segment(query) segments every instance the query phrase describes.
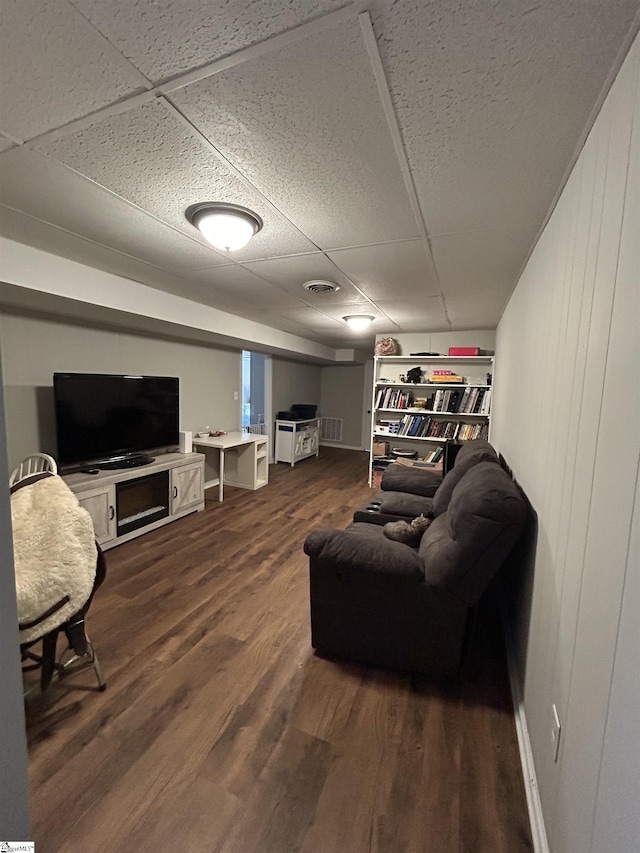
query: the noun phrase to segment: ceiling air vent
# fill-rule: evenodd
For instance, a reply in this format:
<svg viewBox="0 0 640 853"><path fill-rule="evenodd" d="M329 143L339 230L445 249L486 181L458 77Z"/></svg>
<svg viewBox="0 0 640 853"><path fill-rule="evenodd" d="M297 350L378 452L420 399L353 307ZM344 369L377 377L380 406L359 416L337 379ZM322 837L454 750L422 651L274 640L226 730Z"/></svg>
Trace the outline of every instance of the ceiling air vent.
<svg viewBox="0 0 640 853"><path fill-rule="evenodd" d="M302 285L302 288L313 293L330 293L338 291L340 287L337 283L326 280L309 280Z"/></svg>

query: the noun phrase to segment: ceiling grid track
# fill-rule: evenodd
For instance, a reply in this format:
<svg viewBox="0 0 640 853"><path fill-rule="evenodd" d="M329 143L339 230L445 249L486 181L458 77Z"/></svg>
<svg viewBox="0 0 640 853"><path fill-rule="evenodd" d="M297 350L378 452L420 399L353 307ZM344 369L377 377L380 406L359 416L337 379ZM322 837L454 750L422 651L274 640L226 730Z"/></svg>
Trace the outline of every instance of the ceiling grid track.
<svg viewBox="0 0 640 853"><path fill-rule="evenodd" d="M426 255L437 285L447 323L450 329L452 328L436 265L432 253L428 237L428 232L413 180L395 110L388 85L374 30L369 13L365 11L357 15L364 42L370 61L384 112L411 205L417 224L422 236Z"/></svg>

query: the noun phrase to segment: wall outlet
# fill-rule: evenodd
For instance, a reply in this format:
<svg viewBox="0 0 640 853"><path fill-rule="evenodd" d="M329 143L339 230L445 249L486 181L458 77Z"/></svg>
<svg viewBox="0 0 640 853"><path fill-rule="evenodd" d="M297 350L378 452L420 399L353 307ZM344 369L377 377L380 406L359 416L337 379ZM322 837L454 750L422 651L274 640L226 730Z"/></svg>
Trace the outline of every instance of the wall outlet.
<svg viewBox="0 0 640 853"><path fill-rule="evenodd" d="M557 710L556 705L552 703L552 716L551 739L552 751L554 763L557 763L558 759L561 730L561 726Z"/></svg>
<svg viewBox="0 0 640 853"><path fill-rule="evenodd" d="M238 391L234 391L234 400L237 401L239 400L239 393Z"/></svg>

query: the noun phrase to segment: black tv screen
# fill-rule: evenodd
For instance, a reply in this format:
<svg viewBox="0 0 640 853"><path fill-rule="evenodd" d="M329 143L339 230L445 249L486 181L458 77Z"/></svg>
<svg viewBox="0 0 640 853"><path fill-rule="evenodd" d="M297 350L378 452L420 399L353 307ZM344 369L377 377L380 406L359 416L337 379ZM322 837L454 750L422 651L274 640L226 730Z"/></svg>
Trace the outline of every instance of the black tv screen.
<svg viewBox="0 0 640 853"><path fill-rule="evenodd" d="M53 377L58 455L58 463L62 468L122 458L134 454L179 444L179 378L173 377L71 373L55 373Z"/></svg>

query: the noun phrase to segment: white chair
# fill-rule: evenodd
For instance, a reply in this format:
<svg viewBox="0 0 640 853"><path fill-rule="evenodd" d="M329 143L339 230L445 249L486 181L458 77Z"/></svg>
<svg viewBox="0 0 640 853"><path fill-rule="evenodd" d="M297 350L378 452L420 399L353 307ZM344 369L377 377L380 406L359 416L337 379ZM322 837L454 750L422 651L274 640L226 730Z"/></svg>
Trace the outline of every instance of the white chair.
<svg viewBox="0 0 640 853"><path fill-rule="evenodd" d="M49 472L57 475L57 465L55 459L48 454L37 452L25 458L13 471L10 477L9 485L12 486L24 479L38 473Z"/></svg>

